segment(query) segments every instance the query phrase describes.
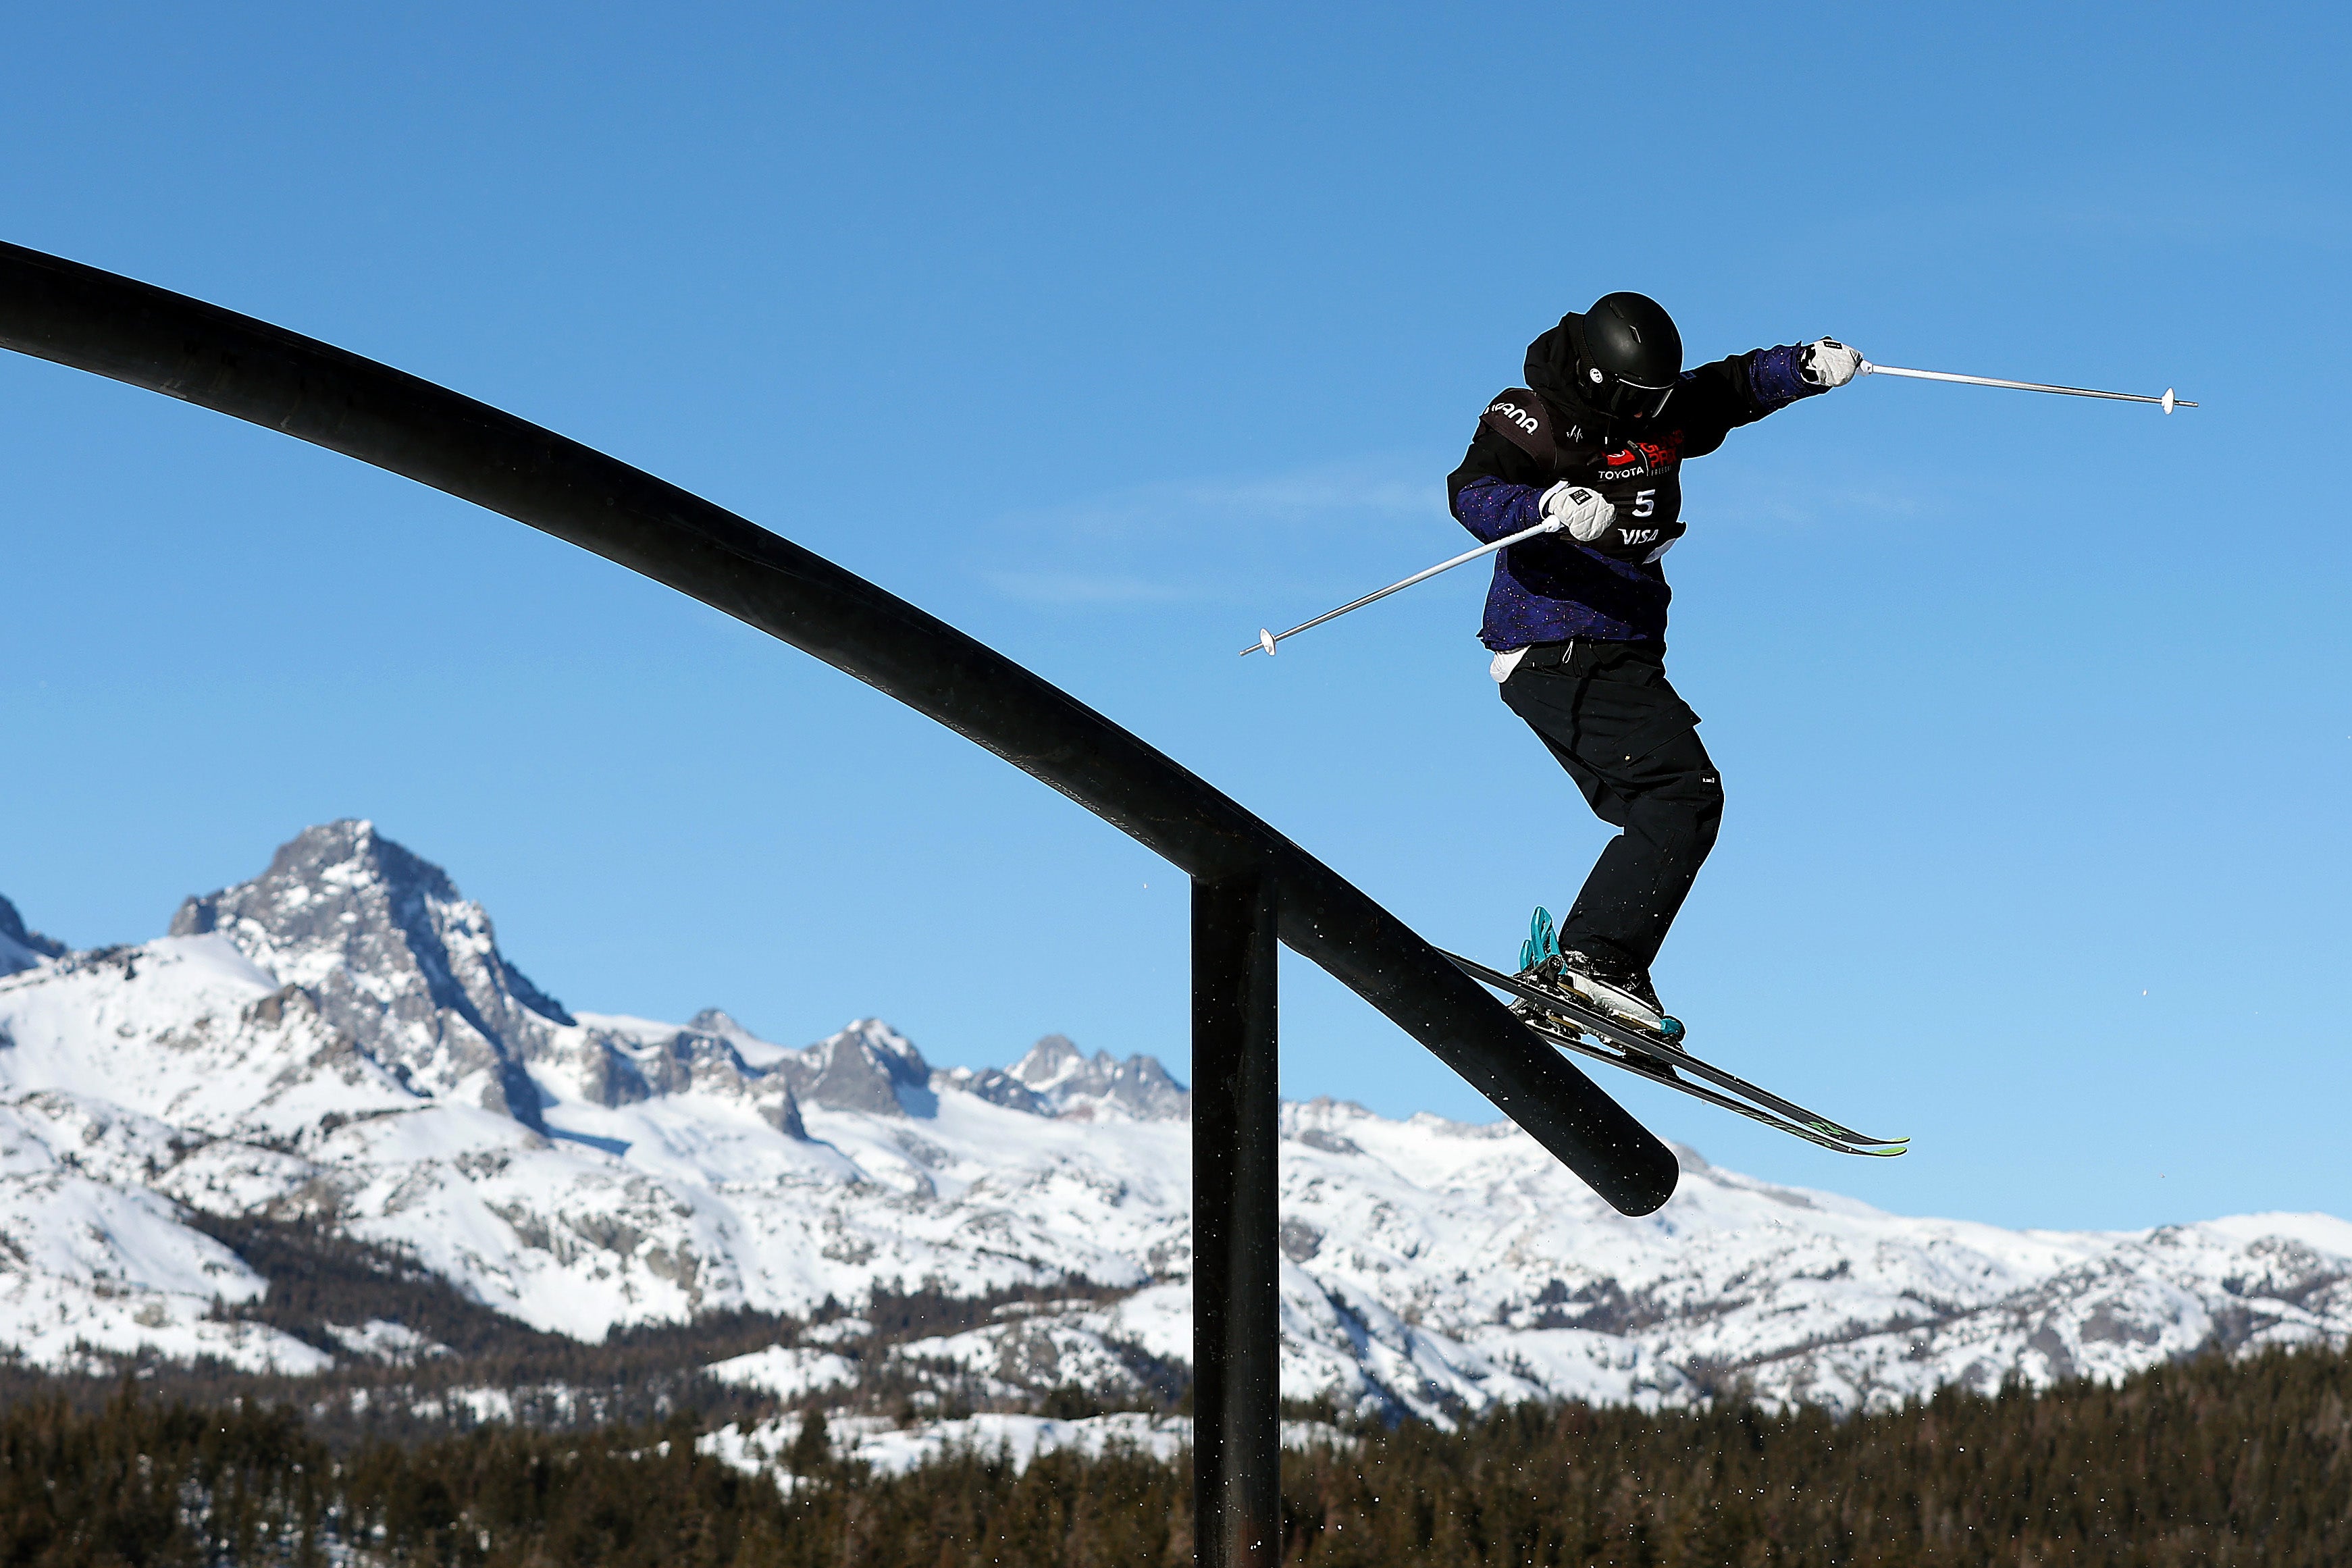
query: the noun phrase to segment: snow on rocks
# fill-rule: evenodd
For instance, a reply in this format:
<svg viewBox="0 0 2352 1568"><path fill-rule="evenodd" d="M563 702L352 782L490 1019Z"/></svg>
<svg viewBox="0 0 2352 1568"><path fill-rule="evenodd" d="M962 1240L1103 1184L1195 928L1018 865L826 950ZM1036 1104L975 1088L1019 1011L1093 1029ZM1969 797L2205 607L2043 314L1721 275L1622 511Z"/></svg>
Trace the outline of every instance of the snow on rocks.
<svg viewBox="0 0 2352 1568"><path fill-rule="evenodd" d="M719 1362L705 1368L709 1374L721 1383L760 1390L789 1402L856 1384L860 1375L859 1364L838 1353L805 1348L778 1346Z"/></svg>
<svg viewBox="0 0 2352 1568"><path fill-rule="evenodd" d="M826 1432L834 1456L887 1477L904 1474L954 1454L966 1454L1023 1471L1042 1454L1066 1450L1089 1458L1127 1451L1167 1463L1190 1448L1194 1426L1190 1417L1124 1412L1076 1419L992 1413L898 1426L878 1418L830 1416ZM747 1427L731 1424L700 1438L697 1449L747 1473L772 1473L789 1489L793 1477L786 1462L805 1419L797 1413ZM1338 1428L1321 1422L1286 1421L1281 1424L1281 1443L1293 1450L1347 1447L1351 1440Z"/></svg>
<svg viewBox="0 0 2352 1568"><path fill-rule="evenodd" d="M0 1343L32 1364L62 1367L87 1365L89 1350L130 1353L145 1350L184 1361L208 1355L248 1372L310 1373L331 1364L332 1358L278 1331L251 1323L215 1321L215 1300L236 1302L258 1298L265 1285L234 1253L181 1222L174 1205L156 1193L84 1177L40 1136L46 1129L0 1107Z"/></svg>
<svg viewBox="0 0 2352 1568"><path fill-rule="evenodd" d="M993 1398L1017 1398L1029 1392L1071 1386L1099 1394L1131 1394L1142 1386L1097 1323L1054 1315L1016 1319L957 1334L914 1340L893 1347L892 1357L905 1366L950 1368L973 1376Z"/></svg>
<svg viewBox="0 0 2352 1568"><path fill-rule="evenodd" d="M406 1365L450 1353L446 1347L396 1322L380 1319L372 1319L357 1326L328 1324L325 1331L353 1355L394 1365Z"/></svg>
<svg viewBox="0 0 2352 1568"><path fill-rule="evenodd" d="M828 1321L803 1331L800 1337L805 1344L835 1345L847 1344L870 1336L874 1331L874 1326L864 1319L845 1316Z"/></svg>

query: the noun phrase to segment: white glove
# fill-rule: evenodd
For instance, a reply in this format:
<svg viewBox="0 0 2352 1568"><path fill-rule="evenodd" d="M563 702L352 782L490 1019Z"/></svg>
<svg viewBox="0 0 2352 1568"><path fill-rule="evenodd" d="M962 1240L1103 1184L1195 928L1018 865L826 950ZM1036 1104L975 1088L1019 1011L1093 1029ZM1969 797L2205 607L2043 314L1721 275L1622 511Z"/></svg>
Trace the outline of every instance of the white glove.
<svg viewBox="0 0 2352 1568"><path fill-rule="evenodd" d="M1545 491L1538 506L1543 519L1561 527L1577 542L1589 543L1600 538L1614 521L1615 508L1593 490L1561 480Z"/></svg>
<svg viewBox="0 0 2352 1568"><path fill-rule="evenodd" d="M1824 338L1806 347L1801 366L1801 374L1808 384L1826 390L1843 386L1853 378L1864 360L1856 351L1834 340Z"/></svg>

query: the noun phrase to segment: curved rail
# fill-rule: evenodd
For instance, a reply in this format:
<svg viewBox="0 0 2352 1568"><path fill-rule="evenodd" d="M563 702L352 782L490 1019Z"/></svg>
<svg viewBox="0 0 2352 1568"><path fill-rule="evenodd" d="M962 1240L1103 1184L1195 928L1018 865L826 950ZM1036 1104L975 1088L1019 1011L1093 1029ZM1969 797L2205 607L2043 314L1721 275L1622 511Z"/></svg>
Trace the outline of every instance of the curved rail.
<svg viewBox="0 0 2352 1568"><path fill-rule="evenodd" d="M190 402L352 457L497 511L653 578L827 662L927 715L1046 783L1202 880L1264 875L1279 889L1279 940L1334 975L1439 1057L1622 1213L1647 1214L1672 1195L1678 1170L1670 1150L1401 921L1263 821L1156 749L1013 661L851 573L697 496L538 426L383 364L219 307L37 251L0 243L0 346Z"/></svg>

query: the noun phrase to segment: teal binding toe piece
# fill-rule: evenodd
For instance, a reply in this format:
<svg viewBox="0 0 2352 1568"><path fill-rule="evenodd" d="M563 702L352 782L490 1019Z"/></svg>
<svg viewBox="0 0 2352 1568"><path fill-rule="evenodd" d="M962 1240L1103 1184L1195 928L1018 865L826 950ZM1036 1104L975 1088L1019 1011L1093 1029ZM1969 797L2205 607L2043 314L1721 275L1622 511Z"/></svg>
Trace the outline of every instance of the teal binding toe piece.
<svg viewBox="0 0 2352 1568"><path fill-rule="evenodd" d="M1659 1033L1669 1041L1678 1041L1685 1034L1685 1027L1682 1021L1671 1016L1663 1016L1658 1026Z"/></svg>
<svg viewBox="0 0 2352 1568"><path fill-rule="evenodd" d="M1538 905L1531 917L1528 944L1533 952L1527 968L1545 959L1558 956L1559 951L1553 920L1547 909Z"/></svg>

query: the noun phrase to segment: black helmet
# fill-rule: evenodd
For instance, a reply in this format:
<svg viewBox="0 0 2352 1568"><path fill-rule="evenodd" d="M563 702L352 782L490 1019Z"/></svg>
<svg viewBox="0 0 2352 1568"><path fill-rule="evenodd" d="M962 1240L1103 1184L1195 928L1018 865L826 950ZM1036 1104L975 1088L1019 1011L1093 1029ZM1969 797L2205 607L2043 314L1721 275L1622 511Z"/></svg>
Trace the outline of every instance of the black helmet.
<svg viewBox="0 0 2352 1568"><path fill-rule="evenodd" d="M1615 291L1598 300L1586 313L1566 319L1573 362L1574 395L1586 406L1609 417L1647 419L1662 412L1679 380L1684 351L1678 331L1665 310L1645 295Z"/></svg>

